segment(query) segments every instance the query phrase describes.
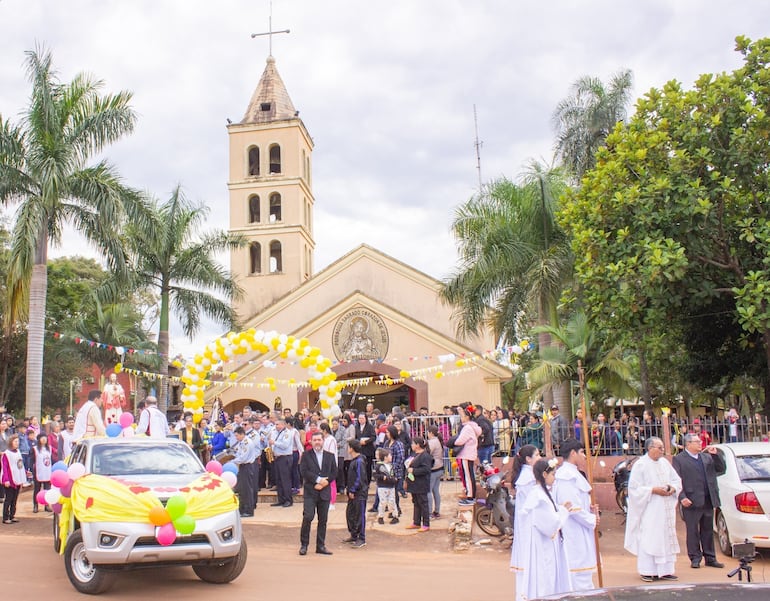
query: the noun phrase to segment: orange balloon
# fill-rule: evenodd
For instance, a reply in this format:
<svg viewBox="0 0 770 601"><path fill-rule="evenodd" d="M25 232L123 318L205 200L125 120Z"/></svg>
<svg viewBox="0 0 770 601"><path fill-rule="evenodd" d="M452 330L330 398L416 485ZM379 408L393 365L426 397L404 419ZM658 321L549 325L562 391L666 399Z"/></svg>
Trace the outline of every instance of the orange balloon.
<svg viewBox="0 0 770 601"><path fill-rule="evenodd" d="M149 513L150 522L156 526L162 526L172 521L170 516L165 508L161 506L157 506L152 508Z"/></svg>

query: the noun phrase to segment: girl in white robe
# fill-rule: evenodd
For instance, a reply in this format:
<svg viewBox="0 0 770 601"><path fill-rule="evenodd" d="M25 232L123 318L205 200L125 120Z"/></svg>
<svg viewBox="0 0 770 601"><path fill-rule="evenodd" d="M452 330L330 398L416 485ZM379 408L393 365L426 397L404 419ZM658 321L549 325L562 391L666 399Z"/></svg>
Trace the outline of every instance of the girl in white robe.
<svg viewBox="0 0 770 601"><path fill-rule="evenodd" d="M515 507L524 506L527 496L536 484L532 467L540 458L539 449L533 445L523 445L514 457L512 473L512 481L515 491ZM514 535L511 553L510 568L515 572L516 582L516 590L521 590L525 585L518 580L523 576L522 565L527 553L529 537L524 535L521 523L523 511L514 510L513 531Z"/></svg>
<svg viewBox="0 0 770 601"><path fill-rule="evenodd" d="M572 591L570 574L562 536L561 529L569 517L570 502L560 505L556 505L549 491L555 479L556 460L539 459L532 468L537 485L529 493L523 507L517 506L517 511L522 511L519 536L525 539L526 547L520 562L521 577L517 577L516 601L522 601Z"/></svg>

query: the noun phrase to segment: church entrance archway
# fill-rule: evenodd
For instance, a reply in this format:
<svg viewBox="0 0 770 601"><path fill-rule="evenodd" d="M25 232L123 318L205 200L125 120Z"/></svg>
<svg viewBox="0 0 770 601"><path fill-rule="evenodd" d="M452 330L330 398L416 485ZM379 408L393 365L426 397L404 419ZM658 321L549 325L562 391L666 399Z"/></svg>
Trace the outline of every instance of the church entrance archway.
<svg viewBox="0 0 770 601"><path fill-rule="evenodd" d="M242 412L244 407L249 406L253 411L264 412L270 411L270 409L263 403L257 400L251 399L238 399L227 404L223 409L227 414L231 416L238 412Z"/></svg>
<svg viewBox="0 0 770 601"><path fill-rule="evenodd" d="M363 381L346 387L341 392L342 396L340 404L342 410L355 409L365 409L367 403L372 402L376 408L387 413L395 406L401 406L407 411L414 411L417 407L428 407L428 386L426 382L409 378L405 382L388 385L383 383L374 383L383 375L400 381L400 368L386 364L364 360L355 362L341 363L331 368L337 375L337 381L352 380ZM298 408L316 408L319 392L303 389L298 392ZM372 377L371 383L364 381Z"/></svg>

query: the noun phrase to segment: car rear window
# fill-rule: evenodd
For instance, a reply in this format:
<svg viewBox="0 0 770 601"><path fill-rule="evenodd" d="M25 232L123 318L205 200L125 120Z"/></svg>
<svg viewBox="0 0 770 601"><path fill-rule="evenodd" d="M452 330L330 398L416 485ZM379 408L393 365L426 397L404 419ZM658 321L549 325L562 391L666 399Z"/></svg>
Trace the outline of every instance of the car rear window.
<svg viewBox="0 0 770 601"><path fill-rule="evenodd" d="M123 475L155 475L194 474L204 472L203 467L192 451L184 445L136 445L128 446L124 444L106 445L102 444L93 446L91 473L108 476Z"/></svg>
<svg viewBox="0 0 770 601"><path fill-rule="evenodd" d="M736 465L738 474L741 481L749 481L766 480L770 481L770 455L745 455L736 457Z"/></svg>

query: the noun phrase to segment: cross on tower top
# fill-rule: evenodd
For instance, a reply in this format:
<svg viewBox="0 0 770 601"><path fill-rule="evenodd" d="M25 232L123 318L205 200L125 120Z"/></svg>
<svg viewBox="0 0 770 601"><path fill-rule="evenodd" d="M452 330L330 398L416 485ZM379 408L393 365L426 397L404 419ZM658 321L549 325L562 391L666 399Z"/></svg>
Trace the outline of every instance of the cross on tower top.
<svg viewBox="0 0 770 601"><path fill-rule="evenodd" d="M267 32L255 33L251 33L251 39L261 36L267 35L269 38L269 56L272 57L272 36L275 34L286 33L290 33L289 29L274 31L272 29L272 0L270 2L269 26Z"/></svg>

